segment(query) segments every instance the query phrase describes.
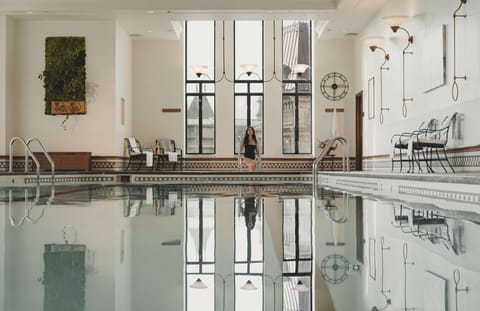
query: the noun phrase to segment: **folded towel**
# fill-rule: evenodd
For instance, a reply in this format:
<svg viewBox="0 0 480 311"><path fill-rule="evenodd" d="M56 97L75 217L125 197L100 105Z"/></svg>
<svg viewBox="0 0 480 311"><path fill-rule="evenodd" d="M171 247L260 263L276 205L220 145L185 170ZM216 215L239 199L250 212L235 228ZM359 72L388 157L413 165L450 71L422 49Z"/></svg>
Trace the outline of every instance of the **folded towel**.
<svg viewBox="0 0 480 311"><path fill-rule="evenodd" d="M144 153L146 154L146 166L149 167L153 166L153 152L149 151L145 151Z"/></svg>
<svg viewBox="0 0 480 311"><path fill-rule="evenodd" d="M133 152L140 153L140 151L139 146L138 146L136 141L135 138L128 138L128 140Z"/></svg>
<svg viewBox="0 0 480 311"><path fill-rule="evenodd" d="M168 161L173 162L177 162L178 158L178 154L175 152L168 152Z"/></svg>

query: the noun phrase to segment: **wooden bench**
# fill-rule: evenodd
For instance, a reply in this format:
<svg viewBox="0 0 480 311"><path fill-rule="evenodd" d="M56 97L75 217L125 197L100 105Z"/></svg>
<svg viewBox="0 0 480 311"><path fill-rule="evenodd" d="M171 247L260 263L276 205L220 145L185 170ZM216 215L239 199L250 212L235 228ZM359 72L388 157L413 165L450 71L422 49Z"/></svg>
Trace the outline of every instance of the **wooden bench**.
<svg viewBox="0 0 480 311"><path fill-rule="evenodd" d="M55 171L61 171L63 170L68 171L89 171L91 168L91 152L48 152L53 161L55 165ZM35 152L34 154L37 158L39 162L41 170L51 170L50 164L46 156L42 153Z"/></svg>

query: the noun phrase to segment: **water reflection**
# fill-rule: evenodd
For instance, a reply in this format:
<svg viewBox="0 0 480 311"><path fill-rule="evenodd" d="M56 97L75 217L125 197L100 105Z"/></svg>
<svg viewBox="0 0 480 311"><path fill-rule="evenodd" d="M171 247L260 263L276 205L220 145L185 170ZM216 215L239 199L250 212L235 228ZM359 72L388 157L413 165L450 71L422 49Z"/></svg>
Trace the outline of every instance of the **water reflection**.
<svg viewBox="0 0 480 311"><path fill-rule="evenodd" d="M381 198L363 198L347 193L321 188L314 200L310 185L255 186L251 185L135 185L106 186L85 185L80 187L57 186L54 192L49 187L0 189L1 206L4 212L0 214L0 247L6 251L0 253L0 310L45 310L91 310L234 310L238 311L249 310L404 310L413 308L428 310L474 310L480 299L473 292L480 286L479 245L475 240L479 233L479 214L439 209L431 204L421 204Z"/></svg>

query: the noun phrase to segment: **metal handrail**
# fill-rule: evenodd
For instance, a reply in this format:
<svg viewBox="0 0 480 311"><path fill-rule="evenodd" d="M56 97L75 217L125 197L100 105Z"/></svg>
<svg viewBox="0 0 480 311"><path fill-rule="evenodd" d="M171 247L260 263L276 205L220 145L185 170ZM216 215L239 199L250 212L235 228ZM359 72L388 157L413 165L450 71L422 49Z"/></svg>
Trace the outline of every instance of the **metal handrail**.
<svg viewBox="0 0 480 311"><path fill-rule="evenodd" d="M54 182L55 170L55 165L53 160L46 150L42 143L41 142L38 138L34 137L27 140L26 145L28 146L33 142L37 142L41 149L43 153L49 162L51 169L52 183Z"/></svg>
<svg viewBox="0 0 480 311"><path fill-rule="evenodd" d="M337 136L337 137L330 139L318 157L314 161L312 165L312 174L313 188L314 198L317 198L317 188L318 184L317 179L317 169L318 165L323 159L329 151L333 144L338 140L343 146L342 167L344 172L348 172L349 170L348 144L346 138Z"/></svg>
<svg viewBox="0 0 480 311"><path fill-rule="evenodd" d="M9 151L9 173L13 173L13 145L16 141L20 141L23 144L25 152L25 172L28 172L28 156L31 156L36 165L37 182L38 180L39 182L40 172L40 165L38 159L36 158L24 139L21 137L14 137L10 140Z"/></svg>

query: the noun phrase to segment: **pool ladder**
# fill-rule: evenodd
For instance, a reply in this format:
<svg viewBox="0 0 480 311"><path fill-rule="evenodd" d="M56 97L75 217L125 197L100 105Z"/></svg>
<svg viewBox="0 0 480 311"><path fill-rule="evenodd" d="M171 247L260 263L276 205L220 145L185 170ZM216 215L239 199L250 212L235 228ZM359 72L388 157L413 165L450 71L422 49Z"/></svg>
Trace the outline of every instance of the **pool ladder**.
<svg viewBox="0 0 480 311"><path fill-rule="evenodd" d="M14 143L18 141L22 144L24 148L25 160L25 172L29 171L28 165L29 155L34 162L36 166L37 184L39 183L40 171L40 164L37 158L33 153L30 147L30 143L36 142L49 162L51 167L51 175L52 183L54 183L55 165L52 159L41 142L38 138L31 138L26 141L21 137L14 137L10 140L9 149L9 173L13 173L13 147Z"/></svg>
<svg viewBox="0 0 480 311"><path fill-rule="evenodd" d="M9 219L11 226L15 227L19 227L23 225L27 221L33 224L35 224L44 216L45 210L48 207L52 204L55 194L54 186L52 183L49 197L44 204L40 202L40 186L37 184L35 196L32 202L30 201L29 194L29 188L24 188L24 215L17 220L13 214L13 205L12 207L13 199L13 190L11 187L9 190L9 203L8 205ZM34 207L41 204L43 205L40 214L36 217L31 217L31 212Z"/></svg>
<svg viewBox="0 0 480 311"><path fill-rule="evenodd" d="M316 197L317 188L318 184L317 178L318 164L321 162L335 142L339 142L343 145L342 168L343 172L348 172L349 170L348 142L347 142L346 138L337 136L336 138L330 139L318 157L314 161L312 165L312 173L313 189L315 197Z"/></svg>

